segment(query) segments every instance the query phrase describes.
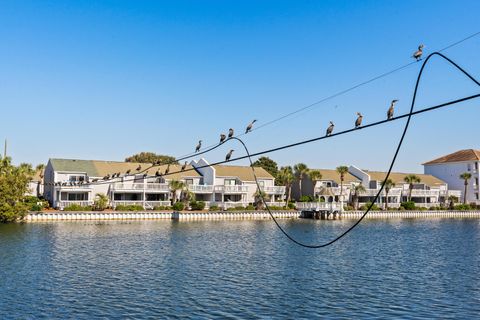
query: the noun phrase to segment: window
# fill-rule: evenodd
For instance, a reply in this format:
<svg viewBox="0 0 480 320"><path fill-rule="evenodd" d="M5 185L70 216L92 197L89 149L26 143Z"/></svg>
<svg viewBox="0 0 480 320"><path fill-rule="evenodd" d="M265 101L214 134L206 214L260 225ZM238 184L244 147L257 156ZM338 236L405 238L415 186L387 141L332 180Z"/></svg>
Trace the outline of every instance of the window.
<svg viewBox="0 0 480 320"><path fill-rule="evenodd" d="M475 193L476 200L479 200L479 193Z"/></svg>
<svg viewBox="0 0 480 320"><path fill-rule="evenodd" d="M478 162L476 162L474 163L475 167L475 171L478 171Z"/></svg>
<svg viewBox="0 0 480 320"><path fill-rule="evenodd" d="M61 195L61 200L64 201L87 201L88 199L88 193L74 193L62 192Z"/></svg>
<svg viewBox="0 0 480 320"><path fill-rule="evenodd" d="M234 179L226 179L225 178L224 183L225 186L236 185L236 180Z"/></svg>
<svg viewBox="0 0 480 320"><path fill-rule="evenodd" d="M265 185L265 181L261 181L263 180L259 181L259 185L262 189Z"/></svg>
<svg viewBox="0 0 480 320"><path fill-rule="evenodd" d="M188 185L193 185L193 179L185 179L185 183Z"/></svg>
<svg viewBox="0 0 480 320"><path fill-rule="evenodd" d="M479 183L479 179L477 176L475 179L475 184L477 187Z"/></svg>
<svg viewBox="0 0 480 320"><path fill-rule="evenodd" d="M471 163L467 164L467 171L471 171L471 164L469 164Z"/></svg>
<svg viewBox="0 0 480 320"><path fill-rule="evenodd" d="M72 182L78 182L85 181L85 176L81 175L70 175L69 177L69 181Z"/></svg>

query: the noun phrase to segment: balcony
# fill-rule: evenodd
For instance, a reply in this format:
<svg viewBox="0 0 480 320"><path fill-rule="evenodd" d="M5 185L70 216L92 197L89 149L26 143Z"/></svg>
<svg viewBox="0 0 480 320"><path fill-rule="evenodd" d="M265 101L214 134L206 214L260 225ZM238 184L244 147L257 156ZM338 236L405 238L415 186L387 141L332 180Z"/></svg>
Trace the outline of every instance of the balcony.
<svg viewBox="0 0 480 320"><path fill-rule="evenodd" d="M153 192L151 191L164 192L169 192L170 190L169 185L165 183L114 183L112 186L112 190L133 191L146 191Z"/></svg>
<svg viewBox="0 0 480 320"><path fill-rule="evenodd" d="M322 186L320 187L315 187L314 189L314 193L317 194L321 192L326 188L327 188L332 191L334 195L340 195L340 187L326 187ZM350 188L346 186L343 186L343 195L347 195L350 194Z"/></svg>
<svg viewBox="0 0 480 320"><path fill-rule="evenodd" d="M58 190L72 191L77 190L90 190L92 189L92 185L87 184L85 185L73 185L75 186L67 185L55 186L55 189Z"/></svg>
<svg viewBox="0 0 480 320"><path fill-rule="evenodd" d="M124 206L128 206L133 205L141 206L145 209L153 209L156 207L161 207L159 206L167 207L171 206L171 202L169 201L144 201L140 200L134 201L124 201L121 200L117 201L112 201L112 206L115 208L120 205Z"/></svg>
<svg viewBox="0 0 480 320"><path fill-rule="evenodd" d="M213 193L214 187L213 185L198 185L190 184L192 185L188 185L188 190L194 193L205 194Z"/></svg>
<svg viewBox="0 0 480 320"><path fill-rule="evenodd" d="M378 194L378 189L366 189L365 192L363 192L359 193L359 196L376 196L377 192ZM398 189L398 188L396 189L391 189L388 194L389 197L397 196L401 196L402 192L402 189ZM381 196L385 196L385 190L382 190Z"/></svg>
<svg viewBox="0 0 480 320"><path fill-rule="evenodd" d="M285 194L286 187L284 186L265 186L261 187L261 189L262 191L268 194L272 194L281 195Z"/></svg>
<svg viewBox="0 0 480 320"><path fill-rule="evenodd" d="M425 190L413 189L412 192L412 197L423 197L438 196L440 195L440 191L438 190ZM408 195L409 191L407 190L406 189L404 195Z"/></svg>
<svg viewBox="0 0 480 320"><path fill-rule="evenodd" d="M214 190L217 192L221 193L230 194L247 193L248 191L248 186L238 185L229 185L225 186L215 186Z"/></svg>

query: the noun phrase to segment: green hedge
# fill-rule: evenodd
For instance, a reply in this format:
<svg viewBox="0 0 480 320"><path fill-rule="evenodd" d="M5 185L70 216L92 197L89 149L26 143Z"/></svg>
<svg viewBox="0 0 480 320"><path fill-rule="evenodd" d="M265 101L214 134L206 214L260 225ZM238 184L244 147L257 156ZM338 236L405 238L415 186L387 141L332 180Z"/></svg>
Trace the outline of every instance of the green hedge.
<svg viewBox="0 0 480 320"><path fill-rule="evenodd" d="M117 211L140 211L144 210L143 206L139 205L119 205L114 209Z"/></svg>
<svg viewBox="0 0 480 320"><path fill-rule="evenodd" d="M173 204L172 209L175 211L183 211L185 207L185 205L181 202L175 202L177 203Z"/></svg>
<svg viewBox="0 0 480 320"><path fill-rule="evenodd" d="M92 211L92 207L90 206L83 206L76 204L72 204L62 209L65 211Z"/></svg>
<svg viewBox="0 0 480 320"><path fill-rule="evenodd" d="M201 201L192 201L191 200L190 205L191 210L198 210L196 211L204 210L206 205L205 202Z"/></svg>

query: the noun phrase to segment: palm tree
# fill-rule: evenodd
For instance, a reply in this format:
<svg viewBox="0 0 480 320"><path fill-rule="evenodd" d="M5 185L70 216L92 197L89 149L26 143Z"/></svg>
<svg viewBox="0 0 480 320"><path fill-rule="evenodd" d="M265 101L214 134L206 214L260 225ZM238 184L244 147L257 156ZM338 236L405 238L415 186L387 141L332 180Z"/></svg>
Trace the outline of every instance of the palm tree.
<svg viewBox="0 0 480 320"><path fill-rule="evenodd" d="M337 172L340 176L340 200L342 203L343 199L343 183L345 179L345 176L348 172L348 167L346 166L338 166L336 169Z"/></svg>
<svg viewBox="0 0 480 320"><path fill-rule="evenodd" d="M97 193L95 196L94 204L95 210L97 210L102 211L106 209L108 205L109 199L106 194L101 193Z"/></svg>
<svg viewBox="0 0 480 320"><path fill-rule="evenodd" d="M302 184L304 176L308 173L309 170L306 164L302 163L297 163L299 164L294 165L294 174L296 181L298 181L299 186L299 190L300 196L301 198L303 196L302 191Z"/></svg>
<svg viewBox="0 0 480 320"><path fill-rule="evenodd" d="M281 167L279 173L278 172L278 177L282 182L288 190L287 199L287 206L291 199L292 182L293 183L295 178L293 172L293 170L291 166L287 166L285 167Z"/></svg>
<svg viewBox="0 0 480 320"><path fill-rule="evenodd" d="M257 210L262 210L264 205L264 204L263 200L268 201L269 199L268 195L263 191L259 189L255 192L254 196L255 206L256 211Z"/></svg>
<svg viewBox="0 0 480 320"><path fill-rule="evenodd" d="M391 179L387 179L384 183L385 197L385 210L388 210L388 195L390 191L394 186L395 188L395 184Z"/></svg>
<svg viewBox="0 0 480 320"><path fill-rule="evenodd" d="M458 198L455 196L454 195L450 195L448 198L449 202L449 209L453 210L454 209L454 205L457 201L458 203Z"/></svg>
<svg viewBox="0 0 480 320"><path fill-rule="evenodd" d="M43 185L44 181L44 175L45 165L43 164L38 164L35 169L36 172L39 173L40 180L38 184L37 185L37 196L41 195L40 194L40 186Z"/></svg>
<svg viewBox="0 0 480 320"><path fill-rule="evenodd" d="M185 184L184 182L176 180L172 180L169 182L169 186L172 193L172 204L176 203L179 198L178 195L178 193L184 190L186 185Z"/></svg>
<svg viewBox="0 0 480 320"><path fill-rule="evenodd" d="M365 187L361 184L359 184L355 186L353 190L352 201L353 199L353 206L356 211L358 207L358 196L362 193L366 191Z"/></svg>
<svg viewBox="0 0 480 320"><path fill-rule="evenodd" d="M322 175L320 171L318 170L309 170L307 174L311 180L313 185L314 193L315 195L315 189L317 181L321 180L322 179Z"/></svg>
<svg viewBox="0 0 480 320"><path fill-rule="evenodd" d="M414 174L410 174L404 177L404 181L409 184L409 193L408 200L410 203L412 196L412 191L415 183L420 183L421 181L420 177Z"/></svg>
<svg viewBox="0 0 480 320"><path fill-rule="evenodd" d="M472 176L470 173L465 172L460 175L459 178L464 180L464 196L463 203L466 204L467 188L470 180Z"/></svg>

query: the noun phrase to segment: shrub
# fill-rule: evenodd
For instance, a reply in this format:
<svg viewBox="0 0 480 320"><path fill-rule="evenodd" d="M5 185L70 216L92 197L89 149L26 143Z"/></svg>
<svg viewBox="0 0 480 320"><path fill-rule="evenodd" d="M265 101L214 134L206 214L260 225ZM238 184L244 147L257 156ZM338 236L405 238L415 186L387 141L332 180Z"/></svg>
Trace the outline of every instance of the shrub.
<svg viewBox="0 0 480 320"><path fill-rule="evenodd" d="M368 202L364 205L363 205L358 209L363 210L364 210L364 211L368 209L372 203L370 202ZM372 206L371 211L377 211L381 209L375 204L372 204L374 205Z"/></svg>
<svg viewBox="0 0 480 320"><path fill-rule="evenodd" d="M172 209L175 211L183 211L185 207L185 205L181 202L177 202L173 204Z"/></svg>
<svg viewBox="0 0 480 320"><path fill-rule="evenodd" d="M344 206L344 210L347 211L353 211L354 209L354 207L349 205L345 205L347 206Z"/></svg>
<svg viewBox="0 0 480 320"><path fill-rule="evenodd" d="M313 197L308 195L303 195L305 196L300 197L299 202L312 202L314 201Z"/></svg>
<svg viewBox="0 0 480 320"><path fill-rule="evenodd" d="M295 209L295 203L291 202L288 203L288 208L291 209Z"/></svg>
<svg viewBox="0 0 480 320"><path fill-rule="evenodd" d="M253 204L250 204L244 209L249 210L255 210L255 208Z"/></svg>
<svg viewBox="0 0 480 320"><path fill-rule="evenodd" d="M204 210L205 208L205 202L201 201L191 201L190 204L191 210Z"/></svg>
<svg viewBox="0 0 480 320"><path fill-rule="evenodd" d="M41 205L37 204L33 204L32 206L31 204L29 210L32 211L42 211L43 207Z"/></svg>
<svg viewBox="0 0 480 320"><path fill-rule="evenodd" d="M401 207L402 207L406 210L414 210L416 209L415 205L416 204L412 201L401 202Z"/></svg>
<svg viewBox="0 0 480 320"><path fill-rule="evenodd" d="M92 207L90 206L83 206L76 204L72 204L62 209L65 211L91 211L92 209Z"/></svg>
<svg viewBox="0 0 480 320"><path fill-rule="evenodd" d="M140 205L119 205L114 209L117 211L141 211L145 209Z"/></svg>
<svg viewBox="0 0 480 320"><path fill-rule="evenodd" d="M212 211L218 211L219 209L218 205L213 205L211 206L210 206L209 210Z"/></svg>
<svg viewBox="0 0 480 320"><path fill-rule="evenodd" d="M48 202L37 197L33 196L26 196L23 201L27 206L29 211L40 211L48 207Z"/></svg>
<svg viewBox="0 0 480 320"><path fill-rule="evenodd" d="M471 209L470 205L466 204L459 204L454 207L454 209L460 211L464 211L471 210Z"/></svg>
<svg viewBox="0 0 480 320"><path fill-rule="evenodd" d="M109 200L107 196L106 195L101 193L97 193L95 197L94 204L95 211L96 210L102 211L105 210L107 208Z"/></svg>

